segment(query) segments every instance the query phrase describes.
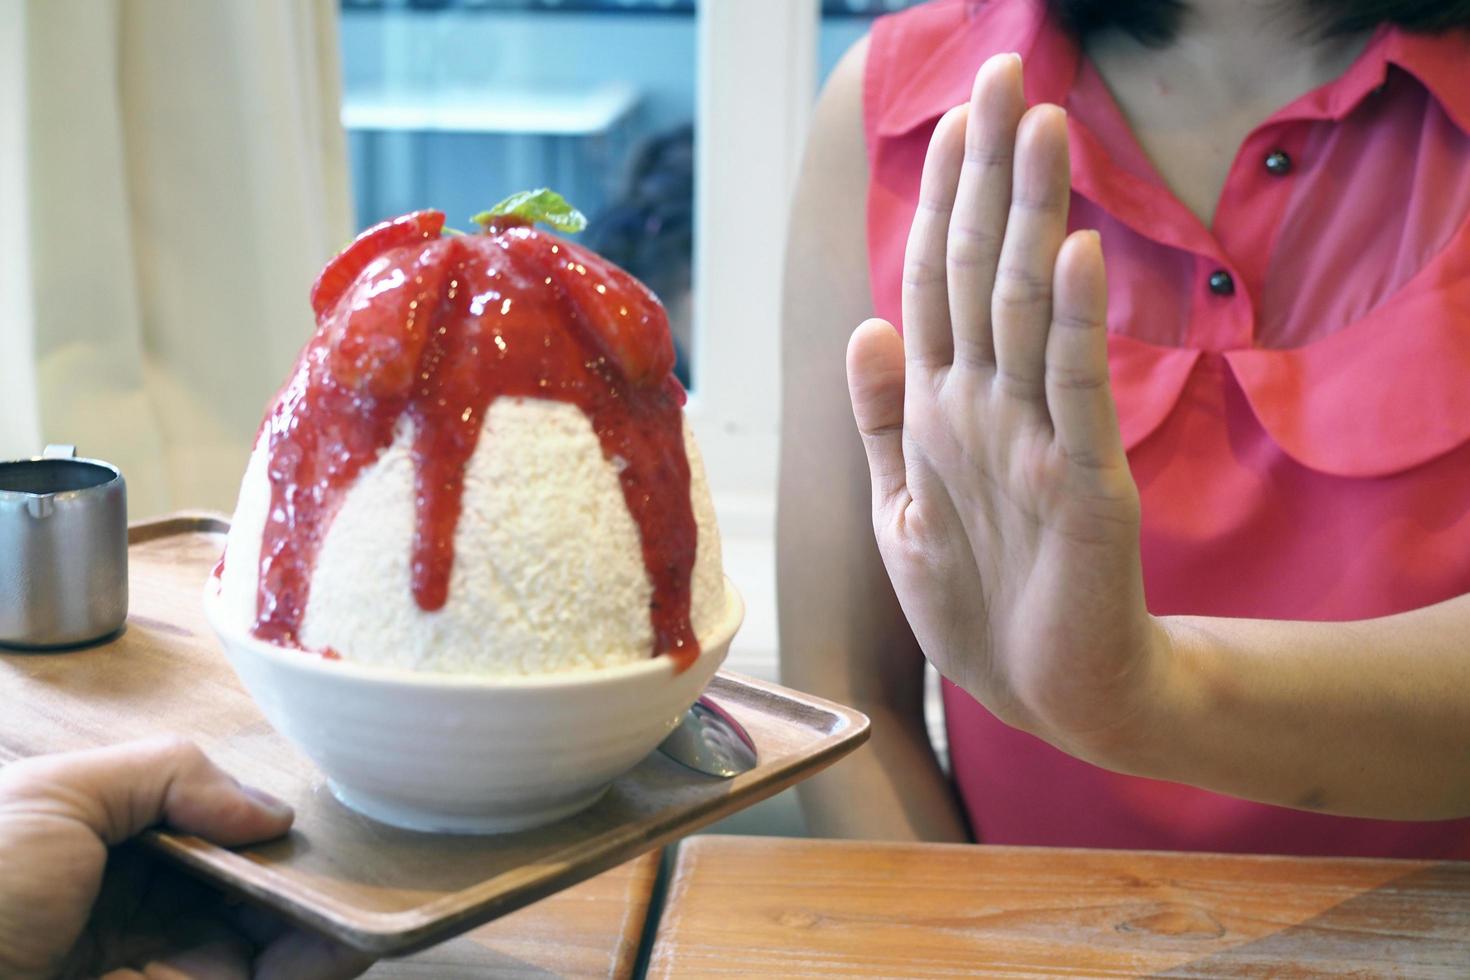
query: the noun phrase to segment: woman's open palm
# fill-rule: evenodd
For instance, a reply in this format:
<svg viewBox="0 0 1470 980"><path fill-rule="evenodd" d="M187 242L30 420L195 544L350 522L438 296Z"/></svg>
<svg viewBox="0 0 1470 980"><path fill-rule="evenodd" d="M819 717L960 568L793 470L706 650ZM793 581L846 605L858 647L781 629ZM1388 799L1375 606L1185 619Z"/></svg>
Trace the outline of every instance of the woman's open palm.
<svg viewBox="0 0 1470 980"><path fill-rule="evenodd" d="M1054 105L1025 109L1019 58L1009 54L990 59L977 75L971 101L941 118L930 144L903 268L903 339L886 321L869 320L855 332L848 350L849 385L872 476L875 531L883 558L917 638L935 666L1006 721L1064 745L1099 738L1126 722L1152 682L1151 627L1143 600L1139 553L1139 500L1123 450L1108 382L1106 347L1106 289L1100 244L1095 231L1066 232L1070 182L1065 113Z"/></svg>

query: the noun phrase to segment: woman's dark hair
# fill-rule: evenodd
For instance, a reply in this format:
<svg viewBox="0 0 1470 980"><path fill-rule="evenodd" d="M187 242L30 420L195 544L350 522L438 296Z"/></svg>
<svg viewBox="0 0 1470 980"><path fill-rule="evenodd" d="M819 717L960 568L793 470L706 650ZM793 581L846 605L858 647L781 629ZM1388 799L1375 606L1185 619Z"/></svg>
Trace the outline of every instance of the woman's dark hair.
<svg viewBox="0 0 1470 980"><path fill-rule="evenodd" d="M1410 30L1433 31L1470 24L1470 0L1308 0L1315 25L1323 36L1349 34L1390 22ZM1047 0L1066 25L1081 37L1104 28L1115 27L1127 32L1145 44L1163 45L1173 37L1188 6L1186 0Z"/></svg>
<svg viewBox="0 0 1470 980"><path fill-rule="evenodd" d="M683 125L652 137L634 152L624 186L614 201L590 221L583 243L643 281L666 304L692 288L692 266L694 219L694 154L695 134L692 125ZM689 353L675 339L675 375L686 388L690 386Z"/></svg>
<svg viewBox="0 0 1470 980"><path fill-rule="evenodd" d="M647 284L658 295L667 300L690 288L694 206L694 127L685 124L651 138L634 151L624 186L611 204L593 218L587 229L585 243Z"/></svg>

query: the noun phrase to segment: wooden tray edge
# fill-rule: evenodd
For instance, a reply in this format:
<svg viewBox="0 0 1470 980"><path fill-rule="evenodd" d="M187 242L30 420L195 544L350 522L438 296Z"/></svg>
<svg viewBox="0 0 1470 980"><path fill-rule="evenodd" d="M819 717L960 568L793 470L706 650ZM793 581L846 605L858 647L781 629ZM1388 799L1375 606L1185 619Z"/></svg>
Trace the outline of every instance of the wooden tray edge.
<svg viewBox="0 0 1470 980"><path fill-rule="evenodd" d="M320 894L313 896L313 907L297 905L272 886L274 876L244 853L191 836L154 828L140 838L143 845L227 891L247 897L329 937L348 943L361 951L378 956L402 956L431 946L523 907L697 831L715 821L767 799L840 760L869 740L870 722L867 716L845 705L736 672L720 670L715 678L825 712L840 723L811 745L810 753L788 760L737 797L716 797L676 820L661 822L650 830L594 845L606 852L579 865L556 866L508 889L491 881L413 909L388 913L368 913ZM229 515L209 510L185 510L140 520L129 525L128 546L194 533L226 534L230 526ZM471 906L486 903L457 915L443 905ZM475 892L482 889L487 897L476 897Z"/></svg>
<svg viewBox="0 0 1470 980"><path fill-rule="evenodd" d="M841 719L848 725L860 727L864 730L863 740L867 738L866 730L870 725L870 719L863 713L843 704L739 672L720 669L715 678L736 683L744 687L757 689L787 700L799 700L814 708L824 711Z"/></svg>
<svg viewBox="0 0 1470 980"><path fill-rule="evenodd" d="M132 546L168 537L192 533L211 533L226 534L230 527L230 516L220 512L205 510L185 510L143 519L128 525L128 545Z"/></svg>
<svg viewBox="0 0 1470 980"><path fill-rule="evenodd" d="M870 722L864 714L843 709L843 726L814 744L811 753L789 761L736 798L718 797L674 820L661 821L646 833L634 833L615 843L597 858L531 878L525 884L501 891L495 899L458 917L435 911L439 903L430 903L413 910L385 915L380 921L384 931L347 929L334 932L345 939L352 932L351 944L367 953L401 955L421 950L554 894L646 853L683 839L718 820L771 797L839 761L866 742L870 735ZM445 903L474 905L473 889L441 900ZM488 892L495 890L489 881L480 886Z"/></svg>
<svg viewBox="0 0 1470 980"><path fill-rule="evenodd" d="M588 846L607 850L583 862L574 856L508 889L492 880L413 909L388 913L370 913L317 894L311 906L298 905L272 886L273 874L251 862L247 854L220 847L195 837L154 829L142 841L156 852L233 893L253 899L314 930L375 956L401 956L430 947L572 886L648 852L688 836L719 819L767 799L835 763L868 740L870 721L860 712L834 704L841 726L812 745L811 753L787 761L737 797L716 797L690 812L607 842ZM752 685L781 695L780 686L750 678Z"/></svg>
<svg viewBox="0 0 1470 980"><path fill-rule="evenodd" d="M372 953L385 951L378 943L389 942L394 953L409 952L443 940L441 933L449 922L466 929L502 916L638 856L687 836L717 820L769 798L829 766L861 746L870 737L870 720L859 711L774 684L723 670L717 676L766 691L784 699L801 701L830 711L841 723L825 736L813 742L807 754L786 760L761 777L762 782L744 789L739 796L715 797L676 819L661 820L645 832L624 834L609 844L587 845L591 848L607 847L606 852L585 862L535 875L510 889L488 882L408 911L387 914L379 921L384 931L353 930L354 942L372 943L358 947ZM458 917L444 905L473 906L482 900L485 904ZM569 860L578 861L574 850Z"/></svg>

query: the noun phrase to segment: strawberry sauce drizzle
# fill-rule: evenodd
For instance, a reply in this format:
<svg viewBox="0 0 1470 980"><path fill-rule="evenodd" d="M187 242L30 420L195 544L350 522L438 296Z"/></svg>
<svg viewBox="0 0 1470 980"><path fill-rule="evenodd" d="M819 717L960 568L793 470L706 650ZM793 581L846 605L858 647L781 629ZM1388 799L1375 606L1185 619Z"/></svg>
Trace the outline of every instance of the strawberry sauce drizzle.
<svg viewBox="0 0 1470 980"><path fill-rule="evenodd" d="M406 246L395 241L364 265L336 302L322 310L318 328L267 419L272 502L262 544L256 637L297 647L317 553L347 489L392 441L401 417L413 423L417 518L412 560L413 593L420 608L437 611L447 602L465 472L489 407L498 396L549 399L577 405L590 420L606 458L617 466L625 501L640 534L643 561L652 585L653 654L668 653L683 670L700 652L690 623L691 581L697 538L682 427L684 392L672 375L673 351L664 310L640 282L586 250L536 230L516 218L501 218L484 234L440 238L430 233Z"/></svg>

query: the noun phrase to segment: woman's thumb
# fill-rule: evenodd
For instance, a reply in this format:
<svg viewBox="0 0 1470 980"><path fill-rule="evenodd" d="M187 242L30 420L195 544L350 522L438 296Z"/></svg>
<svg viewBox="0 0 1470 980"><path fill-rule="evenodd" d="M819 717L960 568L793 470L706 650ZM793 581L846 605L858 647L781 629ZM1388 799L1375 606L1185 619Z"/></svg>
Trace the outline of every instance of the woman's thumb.
<svg viewBox="0 0 1470 980"><path fill-rule="evenodd" d="M875 509L885 507L906 486L906 473L902 447L903 414L905 391L905 363L902 339L892 325L882 319L869 319L859 326L850 339L847 352L848 384L855 420L863 441L869 465Z"/></svg>

